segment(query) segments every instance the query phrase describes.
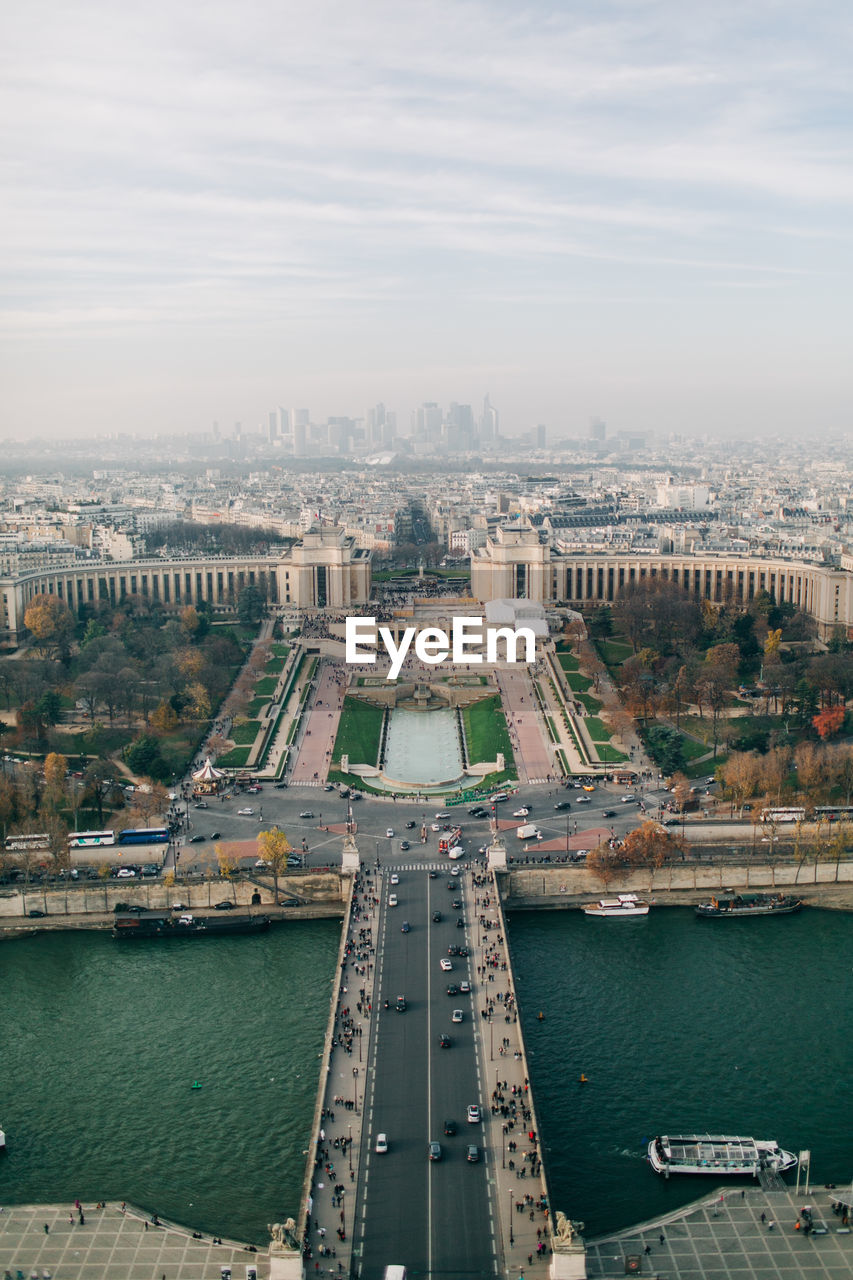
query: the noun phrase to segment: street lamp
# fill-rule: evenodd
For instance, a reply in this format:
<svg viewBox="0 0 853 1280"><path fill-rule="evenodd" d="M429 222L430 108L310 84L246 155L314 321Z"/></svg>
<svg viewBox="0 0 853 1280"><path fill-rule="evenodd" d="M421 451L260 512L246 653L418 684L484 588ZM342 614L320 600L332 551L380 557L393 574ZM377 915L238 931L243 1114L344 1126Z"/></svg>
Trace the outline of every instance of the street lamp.
<svg viewBox="0 0 853 1280"><path fill-rule="evenodd" d="M349 1170L351 1176L353 1172L352 1157L352 1140L351 1125L348 1125L348 1148Z"/></svg>
<svg viewBox="0 0 853 1280"><path fill-rule="evenodd" d="M511 1188L509 1193L510 1205L510 1220L509 1241L511 1248L514 1244L513 1217L513 1192Z"/></svg>
<svg viewBox="0 0 853 1280"><path fill-rule="evenodd" d="M505 1168L505 1152L506 1130L506 1123L502 1127L502 1168L506 1169Z"/></svg>
<svg viewBox="0 0 853 1280"><path fill-rule="evenodd" d="M494 1061L493 1042L493 1020L490 1016L489 1020L490 1036L490 1061Z"/></svg>
<svg viewBox="0 0 853 1280"><path fill-rule="evenodd" d="M359 1070L358 1067L353 1067L352 1074L353 1074L354 1094L354 1113L358 1115L358 1094L357 1090Z"/></svg>

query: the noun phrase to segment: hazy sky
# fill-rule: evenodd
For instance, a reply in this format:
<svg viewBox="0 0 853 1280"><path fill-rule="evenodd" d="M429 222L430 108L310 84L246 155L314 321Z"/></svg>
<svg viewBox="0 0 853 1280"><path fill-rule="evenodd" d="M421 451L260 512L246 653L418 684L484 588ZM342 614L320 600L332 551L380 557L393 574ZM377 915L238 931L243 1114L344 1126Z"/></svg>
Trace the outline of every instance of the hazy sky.
<svg viewBox="0 0 853 1280"><path fill-rule="evenodd" d="M136 6L102 0L7 0L0 23L0 120L5 176L0 216L4 281L0 338L0 436L205 428L213 419L253 426L278 404L308 406L317 420L384 400L408 427L408 409L425 399L479 403L487 390L512 432L544 420L554 435L579 431L597 413L613 428L821 432L850 422L853 163L851 140L851 8L848 0L594 0L564 3L241 0L240 4L155 0Z"/></svg>

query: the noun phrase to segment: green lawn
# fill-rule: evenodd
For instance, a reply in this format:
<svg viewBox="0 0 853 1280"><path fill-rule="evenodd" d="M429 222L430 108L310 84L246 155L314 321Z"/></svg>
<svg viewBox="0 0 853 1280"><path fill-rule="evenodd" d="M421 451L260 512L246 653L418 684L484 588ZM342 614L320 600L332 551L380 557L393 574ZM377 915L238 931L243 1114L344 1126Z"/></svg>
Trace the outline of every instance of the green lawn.
<svg viewBox="0 0 853 1280"><path fill-rule="evenodd" d="M601 709L602 703L597 697L591 694L583 692L576 692L574 695L574 700L583 705L589 715L594 715Z"/></svg>
<svg viewBox="0 0 853 1280"><path fill-rule="evenodd" d="M229 736L238 745L247 745L251 746L254 742L260 728L260 721L252 719L233 726Z"/></svg>
<svg viewBox="0 0 853 1280"><path fill-rule="evenodd" d="M270 697L263 696L254 698L247 704L247 712L250 717L254 718L258 718L261 712L264 708L268 707L271 701Z"/></svg>
<svg viewBox="0 0 853 1280"><path fill-rule="evenodd" d="M251 750L251 746L241 746L233 749L224 755L217 758L217 767L232 768L236 768L244 766L247 762Z"/></svg>
<svg viewBox="0 0 853 1280"><path fill-rule="evenodd" d="M498 752L503 752L507 768L514 768L514 758L504 715L502 710L500 697L497 695L481 700L462 709L470 764L496 760Z"/></svg>
<svg viewBox="0 0 853 1280"><path fill-rule="evenodd" d="M593 685L593 679L578 672L565 672L565 678L566 682L571 690L575 693L588 691Z"/></svg>
<svg viewBox="0 0 853 1280"><path fill-rule="evenodd" d="M278 678L271 676L265 676L256 681L254 692L255 697L267 694L270 699L274 695L278 682Z"/></svg>
<svg viewBox="0 0 853 1280"><path fill-rule="evenodd" d="M273 657L265 665L264 669L266 676L275 676L280 675L285 663L284 659L277 657Z"/></svg>
<svg viewBox="0 0 853 1280"><path fill-rule="evenodd" d="M592 740L594 743L609 742L611 739L611 731L600 718L594 715L590 716L589 715L584 718L584 723Z"/></svg>
<svg viewBox="0 0 853 1280"><path fill-rule="evenodd" d="M572 653L566 652L558 652L557 656L560 664L564 671L576 672L579 668L579 660Z"/></svg>
<svg viewBox="0 0 853 1280"><path fill-rule="evenodd" d="M603 660L608 667L618 666L632 656L633 651L631 646L626 640L612 639L600 639L595 642Z"/></svg>
<svg viewBox="0 0 853 1280"><path fill-rule="evenodd" d="M290 646L281 642L275 642L272 646L272 653L279 658L286 658L290 650Z"/></svg>
<svg viewBox="0 0 853 1280"><path fill-rule="evenodd" d="M343 755L347 754L353 764L376 765L378 758L383 715L383 708L347 696L344 701L333 753L333 761L339 763Z"/></svg>

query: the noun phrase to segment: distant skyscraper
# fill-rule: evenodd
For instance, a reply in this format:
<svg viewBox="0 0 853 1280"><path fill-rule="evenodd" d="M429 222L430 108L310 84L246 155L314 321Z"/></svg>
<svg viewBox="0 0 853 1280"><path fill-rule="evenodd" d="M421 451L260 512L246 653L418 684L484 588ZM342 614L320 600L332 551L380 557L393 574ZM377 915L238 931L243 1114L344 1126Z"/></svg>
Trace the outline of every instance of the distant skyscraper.
<svg viewBox="0 0 853 1280"><path fill-rule="evenodd" d="M278 412L278 423L279 435L283 438L291 436L291 418L289 410L279 405Z"/></svg>
<svg viewBox="0 0 853 1280"><path fill-rule="evenodd" d="M480 438L483 443L490 443L497 439L499 432L499 412L491 405L489 393L484 396L483 409L479 425L480 433Z"/></svg>
<svg viewBox="0 0 853 1280"><path fill-rule="evenodd" d="M270 411L268 419L268 438L271 443L277 438L278 432L278 415L276 411Z"/></svg>
<svg viewBox="0 0 853 1280"><path fill-rule="evenodd" d="M594 441L599 442L605 442L607 431L605 422L597 417L590 420L589 431L589 438Z"/></svg>
<svg viewBox="0 0 853 1280"><path fill-rule="evenodd" d="M538 424L535 433L536 448L543 450L546 448L547 434L546 424Z"/></svg>

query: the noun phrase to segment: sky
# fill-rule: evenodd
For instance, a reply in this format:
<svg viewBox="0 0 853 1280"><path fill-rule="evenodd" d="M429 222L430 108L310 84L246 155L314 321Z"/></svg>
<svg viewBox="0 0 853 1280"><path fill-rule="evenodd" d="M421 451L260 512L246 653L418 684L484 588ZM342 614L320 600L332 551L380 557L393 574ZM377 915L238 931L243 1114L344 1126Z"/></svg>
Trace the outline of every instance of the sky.
<svg viewBox="0 0 853 1280"><path fill-rule="evenodd" d="M149 0L139 7L98 0L7 0L0 18L0 271L0 438L205 430L214 420L251 429L279 405L310 408L315 422L331 414L358 416L381 399L407 431L410 410L424 400L480 404L487 391L510 435L544 421L552 438L583 433L594 415L616 430L743 434L824 434L849 428L851 403L852 11L846 0L701 0L580 0L566 3L445 0L334 2Z"/></svg>

